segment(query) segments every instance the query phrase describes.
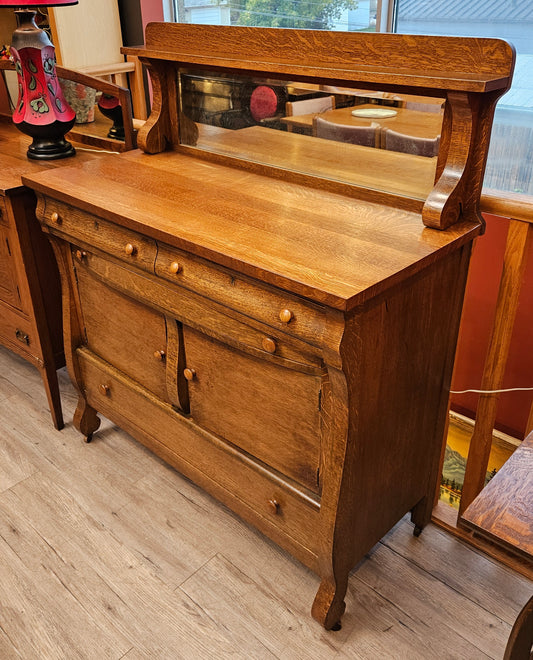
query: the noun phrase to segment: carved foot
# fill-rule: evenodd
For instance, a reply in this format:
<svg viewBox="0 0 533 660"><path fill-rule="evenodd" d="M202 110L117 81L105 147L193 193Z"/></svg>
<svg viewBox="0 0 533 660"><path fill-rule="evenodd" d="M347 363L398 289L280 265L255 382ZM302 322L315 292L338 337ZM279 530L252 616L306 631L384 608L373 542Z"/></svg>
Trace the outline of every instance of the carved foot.
<svg viewBox="0 0 533 660"><path fill-rule="evenodd" d="M85 442L91 442L93 433L100 427L100 420L97 415L97 411L89 405L84 397L80 396L78 399L78 404L74 416L73 422L75 427L85 438Z"/></svg>
<svg viewBox="0 0 533 660"><path fill-rule="evenodd" d="M415 526L413 531L413 535L416 537L420 536L423 530L423 527L416 525Z"/></svg>
<svg viewBox="0 0 533 660"><path fill-rule="evenodd" d="M346 592L346 588L342 589L335 588L335 585L326 580L322 580L314 601L312 608L312 616L328 630L341 630L340 620L345 610L344 596Z"/></svg>

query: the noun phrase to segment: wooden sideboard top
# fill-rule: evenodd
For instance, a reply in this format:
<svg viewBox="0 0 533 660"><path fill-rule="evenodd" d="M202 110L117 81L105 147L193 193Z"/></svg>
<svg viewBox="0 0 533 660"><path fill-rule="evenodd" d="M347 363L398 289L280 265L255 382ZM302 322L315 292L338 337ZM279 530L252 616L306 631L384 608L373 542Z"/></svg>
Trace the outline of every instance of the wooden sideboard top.
<svg viewBox="0 0 533 660"><path fill-rule="evenodd" d="M481 223L463 221L444 231L424 227L419 213L361 200L174 152L151 155L133 151L118 156L105 155L91 162L77 162L75 166L37 174L29 172L23 177L25 183L38 191L161 241L309 299L342 310L348 310L423 269L427 265L470 240L481 231Z"/></svg>
<svg viewBox="0 0 533 660"><path fill-rule="evenodd" d="M47 170L87 161L96 158L94 153L78 151L75 157L68 159L62 159L51 161L37 161L28 159L27 154L28 147L32 139L23 134L15 127L10 118L0 115L0 150L2 162L2 172L0 178L0 195L4 196L9 192L14 192L23 188L21 179L22 175L31 175Z"/></svg>

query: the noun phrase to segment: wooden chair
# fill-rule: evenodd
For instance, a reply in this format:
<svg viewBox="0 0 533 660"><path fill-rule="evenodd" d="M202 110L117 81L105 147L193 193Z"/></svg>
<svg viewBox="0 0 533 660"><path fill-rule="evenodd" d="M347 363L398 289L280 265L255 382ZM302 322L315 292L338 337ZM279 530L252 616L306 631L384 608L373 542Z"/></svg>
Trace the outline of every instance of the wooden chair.
<svg viewBox="0 0 533 660"><path fill-rule="evenodd" d="M440 143L440 135L435 138L429 138L417 137L397 132L389 128L384 128L381 132L381 147L385 149L416 155L428 157L434 157L438 154Z"/></svg>
<svg viewBox="0 0 533 660"><path fill-rule="evenodd" d="M380 144L380 132L379 125L373 122L368 126L354 126L334 123L327 120L322 117L318 116L313 119L313 135L320 138L359 145L363 146L379 148Z"/></svg>
<svg viewBox="0 0 533 660"><path fill-rule="evenodd" d="M294 116L325 112L335 108L335 96L325 96L291 102L289 100L285 105L285 112L286 116ZM293 128L289 123L287 126L287 131L292 132Z"/></svg>
<svg viewBox="0 0 533 660"><path fill-rule="evenodd" d="M426 103L411 101L406 101L403 107L407 109L418 111L427 112L438 114L442 112L443 108L443 104L435 103Z"/></svg>

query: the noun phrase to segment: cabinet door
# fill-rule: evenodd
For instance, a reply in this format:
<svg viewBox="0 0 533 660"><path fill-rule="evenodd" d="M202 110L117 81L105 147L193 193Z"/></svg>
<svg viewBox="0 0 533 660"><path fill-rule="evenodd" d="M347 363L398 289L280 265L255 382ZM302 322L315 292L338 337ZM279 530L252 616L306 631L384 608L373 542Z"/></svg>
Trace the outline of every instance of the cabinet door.
<svg viewBox="0 0 533 660"><path fill-rule="evenodd" d="M163 315L105 285L82 264L77 264L76 270L83 320L88 347L96 354L158 396L163 400L167 399L165 370L166 366L166 325Z"/></svg>
<svg viewBox="0 0 533 660"><path fill-rule="evenodd" d="M321 377L283 366L271 360L263 360L223 344L185 325L183 331L191 413L193 420L202 427L225 439L264 463L312 490L317 491L318 470L320 462L320 399Z"/></svg>
<svg viewBox="0 0 533 660"><path fill-rule="evenodd" d="M0 219L0 301L7 303L21 310L21 303L19 290L17 285L16 266L15 259L13 254L14 242L15 239L11 238L9 230L4 226Z"/></svg>

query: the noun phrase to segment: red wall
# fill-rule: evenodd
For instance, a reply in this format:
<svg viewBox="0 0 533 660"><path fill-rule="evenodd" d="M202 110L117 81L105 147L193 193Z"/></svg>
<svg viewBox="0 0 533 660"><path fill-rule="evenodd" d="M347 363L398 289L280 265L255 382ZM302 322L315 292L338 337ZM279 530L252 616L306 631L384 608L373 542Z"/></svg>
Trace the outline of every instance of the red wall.
<svg viewBox="0 0 533 660"><path fill-rule="evenodd" d="M452 390L480 389L483 366L488 346L490 329L494 318L495 307L502 267L506 236L509 224L507 219L486 215L487 229L485 234L477 239L473 252L467 285ZM533 305L531 292L533 292L533 247L532 243L525 274L521 298L515 325L503 388L520 387L533 387ZM497 428L516 437L523 437L527 420L533 397L533 392L513 392L500 394L497 422ZM452 395L452 409L471 417L475 417L478 395L474 394Z"/></svg>
<svg viewBox="0 0 533 660"><path fill-rule="evenodd" d="M143 30L147 23L153 21L163 21L164 18L161 0L140 0L141 10L143 21Z"/></svg>

